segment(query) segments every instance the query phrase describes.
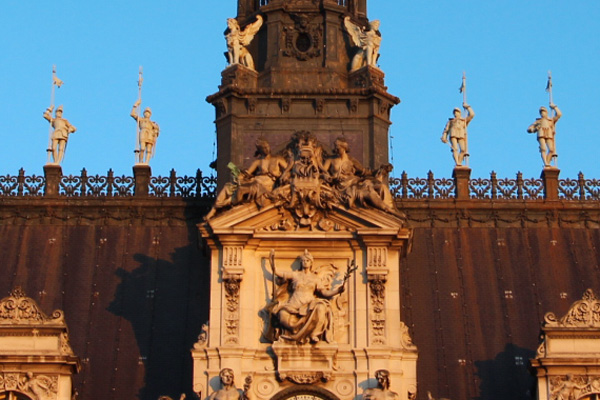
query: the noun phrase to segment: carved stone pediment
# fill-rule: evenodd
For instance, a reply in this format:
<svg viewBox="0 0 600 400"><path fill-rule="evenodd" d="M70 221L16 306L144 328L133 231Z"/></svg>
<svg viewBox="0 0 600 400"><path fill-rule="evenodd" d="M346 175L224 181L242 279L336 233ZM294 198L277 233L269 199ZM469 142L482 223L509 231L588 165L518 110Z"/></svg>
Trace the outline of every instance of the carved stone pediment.
<svg viewBox="0 0 600 400"><path fill-rule="evenodd" d="M254 203L236 207L215 217L205 224L205 228L217 233L234 232L252 235L258 234L267 235L271 234L280 235L284 232L288 234L314 232L326 232L330 235L351 236L358 232L365 233L371 231L380 233L398 233L403 221L382 211L374 209L346 209L340 206L333 206L331 210L326 211L318 210L312 223L308 225L300 225L290 211L272 204L259 209Z"/></svg>
<svg viewBox="0 0 600 400"><path fill-rule="evenodd" d="M11 292L9 296L0 300L0 325L53 325L66 326L64 318L63 312L59 310L55 310L50 317L42 312L36 302L32 299L26 296L23 290L19 286Z"/></svg>
<svg viewBox="0 0 600 400"><path fill-rule="evenodd" d="M545 327L583 328L600 328L600 300L597 298L592 289L587 289L583 295L582 299L573 303L570 309L562 318L558 319L555 314L550 312L545 315Z"/></svg>

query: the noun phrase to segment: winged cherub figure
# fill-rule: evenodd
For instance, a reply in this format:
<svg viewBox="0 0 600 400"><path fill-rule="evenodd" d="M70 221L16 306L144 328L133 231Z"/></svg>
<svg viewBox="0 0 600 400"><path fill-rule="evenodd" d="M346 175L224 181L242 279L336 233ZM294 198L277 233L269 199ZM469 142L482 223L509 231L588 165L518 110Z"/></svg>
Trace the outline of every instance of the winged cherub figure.
<svg viewBox="0 0 600 400"><path fill-rule="evenodd" d="M227 44L228 54L228 60L230 65L238 64L242 64L250 69L255 70L254 62L252 57L247 48L263 24L263 17L257 14L256 21L246 26L244 30L241 29L237 20L233 18L227 18L227 24L228 28L225 32L225 36Z"/></svg>
<svg viewBox="0 0 600 400"><path fill-rule="evenodd" d="M363 28L351 21L350 17L344 17L344 24L354 46L358 47L358 51L353 58L350 71L355 71L365 66L371 66L375 67L379 56L379 50L381 42L381 35L379 31L380 22L377 20L370 22L367 29Z"/></svg>

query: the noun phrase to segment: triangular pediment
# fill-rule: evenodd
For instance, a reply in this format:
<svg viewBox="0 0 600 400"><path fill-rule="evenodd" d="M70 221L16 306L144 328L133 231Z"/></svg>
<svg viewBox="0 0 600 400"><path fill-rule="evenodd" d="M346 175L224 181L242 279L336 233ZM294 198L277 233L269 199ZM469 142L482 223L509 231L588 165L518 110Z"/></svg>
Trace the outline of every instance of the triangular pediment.
<svg viewBox="0 0 600 400"><path fill-rule="evenodd" d="M347 209L341 206L334 205L329 209L314 210L314 215L309 219L300 220L297 215L293 215L293 210L272 204L259 209L254 203L237 206L220 214L208 222L202 223L214 233L243 233L247 234L270 233L312 233L343 234L350 235L356 233L374 231L381 233L397 234L403 227L403 221L395 215L376 209L362 208Z"/></svg>

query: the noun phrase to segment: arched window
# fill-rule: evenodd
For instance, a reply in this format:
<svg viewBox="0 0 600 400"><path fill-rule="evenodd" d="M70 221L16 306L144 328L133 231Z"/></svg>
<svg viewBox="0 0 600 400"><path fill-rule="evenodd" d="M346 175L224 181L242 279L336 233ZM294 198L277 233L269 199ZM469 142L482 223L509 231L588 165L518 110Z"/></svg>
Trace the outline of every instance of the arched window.
<svg viewBox="0 0 600 400"><path fill-rule="evenodd" d="M0 400L32 400L30 397L21 393L9 391L10 392L6 392L0 393Z"/></svg>

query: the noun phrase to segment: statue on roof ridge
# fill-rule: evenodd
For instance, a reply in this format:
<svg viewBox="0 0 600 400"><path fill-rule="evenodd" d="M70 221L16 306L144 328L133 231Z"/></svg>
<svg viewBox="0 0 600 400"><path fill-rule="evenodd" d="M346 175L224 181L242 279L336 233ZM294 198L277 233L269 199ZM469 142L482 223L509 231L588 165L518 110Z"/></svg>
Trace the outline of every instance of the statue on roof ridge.
<svg viewBox="0 0 600 400"><path fill-rule="evenodd" d="M455 107L453 111L454 117L449 119L443 131L441 139L442 143L448 143L448 137L450 140L450 144L456 167L463 166L464 158L469 156L468 149L468 137L467 128L475 115L472 107L465 102L462 106L467 112L467 116L463 117L460 109Z"/></svg>
<svg viewBox="0 0 600 400"><path fill-rule="evenodd" d="M242 30L238 22L235 18L227 18L227 28L224 34L226 39L228 52L227 53L229 65L241 64L250 69L255 70L254 62L252 56L247 49L247 48L260 29L263 23L263 19L261 15L257 15L255 22L249 24Z"/></svg>
<svg viewBox="0 0 600 400"><path fill-rule="evenodd" d="M52 113L54 106L52 105L44 111L43 116L50 124L54 130L51 134L51 146L50 150L52 155L53 163L56 164L60 164L64 158L64 155L66 150L69 134L74 133L76 129L67 119L63 118L63 107L61 104L56 110L53 118Z"/></svg>
<svg viewBox="0 0 600 400"><path fill-rule="evenodd" d="M137 122L139 134L138 133L139 146L139 150L137 162L139 164L148 164L150 160L154 155L156 142L160 132L160 129L158 124L150 119L152 114L151 108L146 107L141 118L138 112L141 104L141 99L138 99L133 106L130 115Z"/></svg>
<svg viewBox="0 0 600 400"><path fill-rule="evenodd" d="M551 103L550 108L556 113L551 117L549 116L547 108L543 106L539 108L540 117L535 120L527 129L527 133L537 133L537 138L539 145L539 149L544 166L545 167L550 167L552 162L556 163L557 154L556 151L555 137L556 133L556 122L561 118L562 114L560 110L555 104Z"/></svg>

